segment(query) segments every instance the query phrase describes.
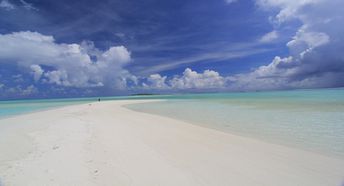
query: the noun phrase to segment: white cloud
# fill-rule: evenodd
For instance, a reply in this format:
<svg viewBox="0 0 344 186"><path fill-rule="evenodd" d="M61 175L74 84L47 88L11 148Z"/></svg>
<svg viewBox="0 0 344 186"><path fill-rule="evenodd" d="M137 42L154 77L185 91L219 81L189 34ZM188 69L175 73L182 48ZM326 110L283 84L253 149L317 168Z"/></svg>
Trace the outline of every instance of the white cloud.
<svg viewBox="0 0 344 186"><path fill-rule="evenodd" d="M25 86L18 85L14 87L8 87L1 93L6 96L7 95L16 95L20 97L25 97L30 96L34 94L38 93L38 92L37 88L33 85Z"/></svg>
<svg viewBox="0 0 344 186"><path fill-rule="evenodd" d="M201 72L197 72L188 68L180 75L169 77L154 74L147 77L146 82L142 84L144 88L161 89L165 90L206 89L251 90L320 87L344 86L344 57L343 53L344 45L344 29L342 25L344 18L342 11L344 0L256 0L258 6L266 10L274 9L270 12L278 12L273 17L275 30L264 35L259 41L264 43L273 41L279 37L278 28L287 25L289 20L297 20L302 24L294 36L286 45L291 53L286 56L276 56L270 64L261 66L247 73L243 73L225 77L214 71L208 70ZM16 32L11 34L0 34L0 46L6 46L0 48L0 62L12 62L25 69L30 73L35 81L69 87L86 87L109 86L118 89L125 89L129 80L138 85L138 79L123 68L131 61L130 52L123 46L114 46L105 51L95 48L92 42L83 42L79 44L66 44L56 43L53 37L34 32ZM213 60L226 60L246 56L264 51L253 47L247 49L239 49L219 51L215 50L210 53L205 53L199 56L175 60L145 69L147 73L153 73L200 61ZM0 4L2 8L10 7L7 0L2 0ZM24 90L28 87L20 87L16 90ZM227 3L235 2L230 0Z"/></svg>
<svg viewBox="0 0 344 186"><path fill-rule="evenodd" d="M324 45L330 42L330 38L326 33L320 32L305 31L305 29L304 28L300 28L292 40L287 43L288 48L289 48L292 55L300 55L302 58L304 54L309 52L313 49L320 46Z"/></svg>
<svg viewBox="0 0 344 186"><path fill-rule="evenodd" d="M24 95L30 95L38 92L37 88L33 85L28 86L26 88L22 89L21 90L21 94Z"/></svg>
<svg viewBox="0 0 344 186"><path fill-rule="evenodd" d="M275 31L272 31L262 36L259 41L263 43L267 43L271 42L275 40L279 37L278 32L274 30Z"/></svg>
<svg viewBox="0 0 344 186"><path fill-rule="evenodd" d="M220 73L210 70L206 70L202 73L197 73L196 71L192 71L189 67L183 72L183 75L179 77L178 76L173 78L170 82L172 88L183 89L204 89L219 88L224 86L224 79L223 77L218 74Z"/></svg>
<svg viewBox="0 0 344 186"><path fill-rule="evenodd" d="M167 77L165 76L162 77L160 74L154 74L150 75L147 79L147 83L149 84L145 84L144 82L143 87L145 88L162 89L167 89L169 88L167 84L166 85L166 81Z"/></svg>
<svg viewBox="0 0 344 186"><path fill-rule="evenodd" d="M34 80L41 80L42 82L72 87L83 87L106 86L114 88L122 88L126 86L126 78L135 81L135 77L122 67L129 63L131 59L129 51L123 46L114 46L105 51L102 51L94 47L92 43L84 41L81 45L77 44L59 44L55 42L53 37L40 34L40 33L26 31L28 32L16 32L9 34L0 34L0 45L5 47L0 47L0 62L12 62L32 73ZM97 61L92 61L90 56L96 56Z"/></svg>
<svg viewBox="0 0 344 186"><path fill-rule="evenodd" d="M278 8L280 10L278 14L275 16L275 20L279 23L280 23L296 18L301 18L302 16L300 13L303 7L316 4L320 2L327 2L324 0L256 0L257 4L264 9Z"/></svg>
<svg viewBox="0 0 344 186"><path fill-rule="evenodd" d="M290 55L285 57L276 56L270 64L262 66L249 73L239 74L229 77L230 81L229 86L230 89L245 89L249 90L270 89L297 88L328 87L344 86L344 82L340 79L344 79L344 56L342 52L344 48L344 38L342 34L344 31L344 27L341 26L344 21L344 16L342 10L344 5L344 1L340 0L333 0L329 1L321 0L257 0L257 4L264 9L280 9L274 18L277 28L283 24L288 25L288 21L295 19L299 21L303 24L298 30L294 37L286 44L290 51Z"/></svg>
<svg viewBox="0 0 344 186"><path fill-rule="evenodd" d="M270 42L278 38L278 31L280 27L288 26L291 20L297 20L301 24L294 36L286 45L290 52L286 57L276 56L270 64L261 66L249 72L224 77L213 71L209 71L213 78L205 78L206 72L200 73L195 72L190 69L186 69L182 76L177 76L173 78L164 77L164 83L171 89L208 89L212 88L232 90L260 90L279 89L302 88L331 87L335 87L344 86L344 56L343 52L344 48L344 28L342 25L344 21L344 16L342 8L344 5L344 0L333 0L329 1L323 0L256 0L257 5L263 9L273 13L278 12L272 18L275 31L266 34L259 40L261 43Z"/></svg>
<svg viewBox="0 0 344 186"><path fill-rule="evenodd" d="M175 77L169 79L165 76L162 77L162 76L158 74L154 74L152 75L147 78L147 84L142 85L144 88L159 89L181 90L190 89L216 89L223 88L225 87L226 79L223 77L217 72L210 70L206 70L202 72L204 73L199 73L190 69L191 68L186 68L182 75L180 76L173 76Z"/></svg>
<svg viewBox="0 0 344 186"><path fill-rule="evenodd" d="M7 0L2 0L0 3L0 8L2 8L6 10L14 10L16 8L15 5L14 5Z"/></svg>
<svg viewBox="0 0 344 186"><path fill-rule="evenodd" d="M52 71L49 71L44 74L44 77L47 77L47 80L44 80L47 82L53 84L61 85L66 86L72 86L72 85L68 79L68 73L64 70L56 70ZM85 76L78 76L78 81L85 81ZM92 86L94 85L90 85L88 86Z"/></svg>
<svg viewBox="0 0 344 186"><path fill-rule="evenodd" d="M30 67L33 73L34 79L36 82L40 79L44 72L44 70L38 65L34 65L36 64L30 66Z"/></svg>

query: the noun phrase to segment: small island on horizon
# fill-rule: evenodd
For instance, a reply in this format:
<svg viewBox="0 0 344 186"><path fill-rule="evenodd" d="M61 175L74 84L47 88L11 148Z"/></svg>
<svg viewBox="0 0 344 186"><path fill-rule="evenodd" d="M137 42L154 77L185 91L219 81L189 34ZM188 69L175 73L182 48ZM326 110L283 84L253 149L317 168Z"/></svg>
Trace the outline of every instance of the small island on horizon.
<svg viewBox="0 0 344 186"><path fill-rule="evenodd" d="M151 96L156 95L160 95L162 94L148 93L137 93L129 95L132 96Z"/></svg>

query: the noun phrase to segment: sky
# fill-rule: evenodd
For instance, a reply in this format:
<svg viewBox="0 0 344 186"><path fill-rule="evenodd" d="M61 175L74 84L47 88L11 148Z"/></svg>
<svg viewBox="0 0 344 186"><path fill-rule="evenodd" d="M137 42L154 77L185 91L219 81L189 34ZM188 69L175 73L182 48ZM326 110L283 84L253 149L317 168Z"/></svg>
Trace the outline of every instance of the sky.
<svg viewBox="0 0 344 186"><path fill-rule="evenodd" d="M172 93L283 90L304 88L344 87L344 13L342 9L344 1L340 0L167 0L82 0L76 1L58 0L0 0L0 99L42 98L125 95L137 93Z"/></svg>

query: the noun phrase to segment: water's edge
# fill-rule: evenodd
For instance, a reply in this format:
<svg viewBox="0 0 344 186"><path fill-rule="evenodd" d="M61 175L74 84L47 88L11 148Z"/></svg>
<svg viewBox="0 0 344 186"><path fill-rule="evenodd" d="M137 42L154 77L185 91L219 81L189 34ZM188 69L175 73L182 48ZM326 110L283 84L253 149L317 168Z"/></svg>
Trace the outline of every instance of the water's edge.
<svg viewBox="0 0 344 186"><path fill-rule="evenodd" d="M116 97L102 97L101 101L114 100L164 100L164 101L133 104L126 105L125 107L131 110L164 116L184 121L192 124L214 129L233 134L261 140L268 142L315 152L337 157L344 158L344 88L339 89L329 89L261 92L235 93L192 94L174 95L138 96ZM53 109L70 105L85 104L97 101L97 98L79 98L77 99L33 100L7 101L0 101L0 121L5 118L11 117L23 114Z"/></svg>
<svg viewBox="0 0 344 186"><path fill-rule="evenodd" d="M305 92L303 91L286 93L283 95L272 95L265 97L259 96L252 94L248 96L234 95L220 95L199 98L177 99L168 99L162 102L131 104L124 106L127 108L135 111L158 115L180 120L197 125L218 130L229 133L261 140L268 142L319 153L337 157L344 158L344 93L343 89L332 91L324 90L312 92Z"/></svg>

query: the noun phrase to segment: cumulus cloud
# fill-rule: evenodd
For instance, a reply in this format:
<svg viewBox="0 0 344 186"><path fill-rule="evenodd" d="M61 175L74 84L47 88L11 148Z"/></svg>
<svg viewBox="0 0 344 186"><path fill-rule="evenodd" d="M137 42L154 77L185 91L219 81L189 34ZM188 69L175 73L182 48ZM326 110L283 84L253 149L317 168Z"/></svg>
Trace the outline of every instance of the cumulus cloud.
<svg viewBox="0 0 344 186"><path fill-rule="evenodd" d="M259 67L247 73L235 74L230 76L224 77L213 71L206 71L202 73L198 73L187 68L181 76L169 77L154 76L160 87L166 87L170 89L208 89L213 88L231 90L259 90L280 89L301 88L336 87L344 86L344 57L343 53L344 47L344 27L341 26L344 21L344 15L341 10L344 5L344 1L340 0L327 1L323 0L256 0L257 5L266 11L277 12L271 19L275 30L266 34L259 39L260 43L266 43L271 42L279 37L278 30L279 27L288 26L289 21L298 20L301 24L294 36L286 45L289 50L289 55L285 56L276 56L271 63Z"/></svg>
<svg viewBox="0 0 344 186"><path fill-rule="evenodd" d="M33 85L29 85L31 86L27 86L26 88L22 89L19 91L21 94L27 96L25 95L30 95L38 92L37 88Z"/></svg>
<svg viewBox="0 0 344 186"><path fill-rule="evenodd" d="M33 85L26 86L18 85L17 86L11 87L9 87L3 88L2 92L2 96L0 97L9 97L15 95L18 97L24 97L31 96L38 93L38 89ZM2 86L5 87L5 86L6 85Z"/></svg>
<svg viewBox="0 0 344 186"><path fill-rule="evenodd" d="M217 72L210 70L206 70L201 73L194 71L189 68L186 68L182 75L177 75L172 78L167 78L166 76L162 76L158 74L153 74L147 78L147 84L143 84L145 88L157 89L161 89L166 90L166 89L175 90L183 90L198 89L202 90L213 89L219 89L225 87L226 79Z"/></svg>
<svg viewBox="0 0 344 186"><path fill-rule="evenodd" d="M31 65L30 67L32 71L34 78L34 79L36 82L40 79L44 72L44 71L39 65L33 64L35 65Z"/></svg>
<svg viewBox="0 0 344 186"><path fill-rule="evenodd" d="M295 35L286 45L289 49L291 55L283 57L276 56L270 64L262 66L249 73L239 74L229 77L231 81L230 86L233 89L269 89L292 88L332 87L344 86L344 81L340 80L344 78L344 56L342 51L344 48L344 37L342 34L344 31L344 27L340 26L344 21L344 17L341 6L344 6L344 1L338 0L327 1L323 0L304 0L300 1L288 0L257 0L257 4L265 10L272 9L277 9L278 13L274 16L274 20L273 24L277 27L283 24L288 25L288 21L299 20L302 24ZM270 37L266 36L263 41Z"/></svg>
<svg viewBox="0 0 344 186"><path fill-rule="evenodd" d="M167 76L166 78L166 76L162 76L159 74L154 74L150 75L147 79L147 84L145 83L143 83L143 87L145 88L162 89L166 89L170 88L166 83Z"/></svg>
<svg viewBox="0 0 344 186"><path fill-rule="evenodd" d="M154 74L139 80L124 68L131 60L131 53L123 46L113 46L106 50L101 50L95 47L92 42L84 42L76 44L57 43L52 36L45 35L35 32L16 32L8 34L0 34L0 46L6 46L0 48L0 62L15 64L29 74L36 83L43 83L57 85L63 87L87 88L92 87L111 87L117 89L126 89L129 82L135 85L140 84L137 88L165 90L188 90L195 89L206 90L213 89L236 90L258 90L299 88L330 87L344 86L344 57L343 53L344 45L344 27L340 25L344 22L344 16L342 12L344 1L340 0L256 0L257 5L266 11L276 13L271 18L274 30L260 37L260 44L271 42L279 37L278 27L288 26L289 21L296 20L301 24L296 33L286 45L289 50L289 54L285 56L276 56L269 64L261 66L249 72L223 77L217 71L208 70L197 72L187 68L182 74L170 77ZM244 55L240 53L226 53L226 58L217 53L210 55L206 55L191 59L179 60L175 63L164 64L159 69L166 69L177 64L185 64L206 59L227 59ZM35 92L35 87L26 86L22 87L13 87L12 91ZM1 0L0 7L11 11L11 4L6 0ZM225 0L230 4L236 0ZM3 84L1 88L7 86ZM252 51L244 51L248 53Z"/></svg>
<svg viewBox="0 0 344 186"><path fill-rule="evenodd" d="M302 19L302 14L300 14L305 6L311 6L313 5L320 6L316 4L326 2L326 0L256 0L257 4L262 8L268 10L272 8L278 8L279 10L278 14L275 17L275 21L279 22L280 23L296 18L300 19L301 17Z"/></svg>
<svg viewBox="0 0 344 186"><path fill-rule="evenodd" d="M306 53L319 46L325 45L325 44L329 43L330 39L330 37L325 33L317 32L307 31L301 27L291 41L288 42L287 45L291 52L291 54L295 56L300 55L300 57L303 57L303 54Z"/></svg>
<svg viewBox="0 0 344 186"><path fill-rule="evenodd" d="M16 8L15 5L14 5L7 0L2 0L0 3L0 8L10 11L8 10L12 10Z"/></svg>
<svg viewBox="0 0 344 186"><path fill-rule="evenodd" d="M27 31L25 32L16 32L9 34L0 34L0 45L5 47L0 47L0 62L16 64L19 68L27 69L27 72L32 74L33 79L37 82L60 85L70 87L88 87L105 86L116 88L125 88L128 80L136 81L134 76L122 67L129 63L131 59L129 51L123 46L114 46L105 51L95 48L92 42L84 42L81 44L72 44L56 43L53 37L34 32Z"/></svg>
<svg viewBox="0 0 344 186"><path fill-rule="evenodd" d="M204 89L219 88L223 87L224 83L224 79L223 77L218 74L220 73L210 70L206 70L202 73L197 73L196 71L192 71L189 67L183 72L183 75L181 76L174 77L170 82L170 83L173 88L182 89Z"/></svg>

